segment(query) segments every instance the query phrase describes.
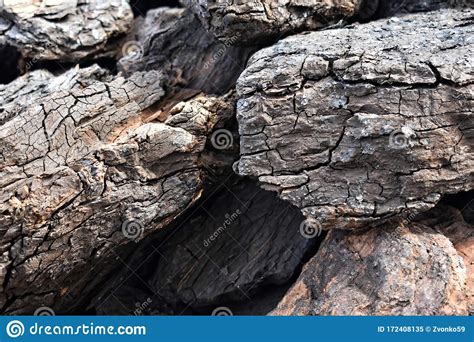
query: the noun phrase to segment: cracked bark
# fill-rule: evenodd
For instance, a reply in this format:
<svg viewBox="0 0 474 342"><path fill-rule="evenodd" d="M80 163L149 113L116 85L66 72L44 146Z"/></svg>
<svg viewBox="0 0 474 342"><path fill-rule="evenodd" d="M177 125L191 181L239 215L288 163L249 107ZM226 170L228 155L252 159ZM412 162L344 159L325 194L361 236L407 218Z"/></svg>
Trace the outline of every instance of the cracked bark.
<svg viewBox="0 0 474 342"><path fill-rule="evenodd" d="M468 311L466 291L466 269L463 260L446 236L416 222L406 222L394 227L387 226L361 231L352 231L332 230L316 255L305 267L300 277L288 292L271 315L466 315Z"/></svg>
<svg viewBox="0 0 474 342"><path fill-rule="evenodd" d="M208 161L203 156L208 134L218 125L233 115L232 93L222 98L200 95L175 106L167 113L157 113L148 108L164 96L162 75L155 71L134 73L130 78L109 75L97 66L84 69L73 69L57 77L43 71L34 71L6 86L0 86L0 96L2 100L2 123L0 130L1 163L0 168L0 223L2 238L2 280L1 305L7 313L30 313L36 306L49 305L61 312L86 296L110 271L116 257L123 257L121 246L162 228L199 198L202 188L203 167ZM133 230L133 223L137 226L138 232Z"/></svg>
<svg viewBox="0 0 474 342"><path fill-rule="evenodd" d="M438 205L434 208L427 212L422 214L417 217L417 221L424 225L428 225L438 232L443 234L448 237L453 244L459 255L463 258L466 269L466 285L465 289L467 298L467 307L470 315L474 315L474 228L474 224L468 220L474 212L474 202L464 205L462 210L443 203ZM469 197L473 197L472 191Z"/></svg>
<svg viewBox="0 0 474 342"><path fill-rule="evenodd" d="M14 46L22 53L23 57L37 60L54 60L74 62L95 57L114 56L119 37L125 35L132 25L133 15L128 2L124 0L116 0L104 2L79 0L69 1L54 1L51 5L46 2L28 1L3 0L0 4L0 34L7 45Z"/></svg>
<svg viewBox="0 0 474 342"><path fill-rule="evenodd" d="M451 7L473 6L472 0L428 0L424 1L414 0L312 0L308 1L294 0L284 0L272 1L268 0L248 1L229 1L223 0L211 1L181 0L181 3L194 12L200 19L204 27L218 38L229 45L262 46L277 40L288 35L304 31L312 31L343 26L350 22L361 20L365 21L371 19L413 12L425 11Z"/></svg>
<svg viewBox="0 0 474 342"><path fill-rule="evenodd" d="M446 18L446 10L426 14L408 15L399 19L390 19L346 28L293 36L254 54L237 82L238 95L237 114L241 139L241 157L234 167L238 174L257 178L264 188L277 191L281 197L300 208L305 216L320 223L325 228L361 228L428 210L436 204L442 195L469 190L473 187L473 103L472 42L467 38L473 34L472 10L450 11L451 18Z"/></svg>
<svg viewBox="0 0 474 342"><path fill-rule="evenodd" d="M251 1L234 1L230 2L222 0L205 2L192 0L181 0L182 3L196 13L205 27L220 39L227 42L231 45L261 45L285 35L306 30L314 30L335 24L341 19L355 16L359 12L362 0L339 0L335 1L321 0L302 1L294 0L287 0L271 1L267 0Z"/></svg>
<svg viewBox="0 0 474 342"><path fill-rule="evenodd" d="M174 8L158 8L148 12L146 17L137 20L133 29L126 39L126 43L135 45L140 52L123 56L118 63L119 70L129 74L137 71L160 70L166 74L170 80L168 87L185 88L215 94L222 94L234 87L236 79L244 68L247 59L252 49L234 47L217 41L211 34L207 33L192 13L186 9Z"/></svg>
<svg viewBox="0 0 474 342"><path fill-rule="evenodd" d="M472 192L465 203L455 198L465 222L456 210L440 204L415 222L413 215L431 209L442 196L473 188L473 132L472 9L403 16L361 25L350 22L407 11L419 11L452 5L452 1L424 0L422 8L407 0L401 8L396 1L240 1L224 7L221 1L185 3L192 9L162 8L150 10L131 27L131 12L126 2L115 0L103 8L95 1L54 1L41 6L12 6L8 0L0 11L0 46L19 50L25 58L18 63L27 71L54 64L66 69L78 62L79 66L58 74L59 68L33 71L0 88L0 308L7 314L31 314L38 306L51 306L58 313L133 313L137 302L152 301L145 312L209 314L216 306L227 305L238 313L268 313L295 279L302 263L315 253L319 242L301 238L302 212L315 227L358 229L353 231L333 230L274 314L406 313L453 314L472 312ZM212 144L213 131L228 128L236 144L223 151ZM236 45L263 46L274 40L305 30L325 30L292 36L254 54L238 81L238 96L231 90L255 49ZM118 57L118 76L91 63L105 56L114 67ZM236 157L235 171L251 179L226 178ZM233 110L237 98L238 134ZM262 191L256 185L278 193Z"/></svg>

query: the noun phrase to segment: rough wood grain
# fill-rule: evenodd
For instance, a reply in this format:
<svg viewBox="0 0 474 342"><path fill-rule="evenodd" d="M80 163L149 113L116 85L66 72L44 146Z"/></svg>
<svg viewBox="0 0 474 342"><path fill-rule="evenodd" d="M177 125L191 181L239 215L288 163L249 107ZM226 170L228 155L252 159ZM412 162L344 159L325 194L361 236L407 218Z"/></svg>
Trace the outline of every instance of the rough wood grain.
<svg viewBox="0 0 474 342"><path fill-rule="evenodd" d="M105 55L113 56L120 37L126 34L131 27L133 20L133 15L127 0L46 0L42 1L28 0L23 1L11 0L3 0L3 4L0 8L0 34L6 44L17 47L24 57L39 60L77 61Z"/></svg>
<svg viewBox="0 0 474 342"><path fill-rule="evenodd" d="M331 231L315 257L305 266L301 275L271 315L464 315L468 313L466 298L466 269L463 261L447 238L431 229L412 222L395 227L374 228L370 230L353 232L337 230Z"/></svg>
<svg viewBox="0 0 474 342"><path fill-rule="evenodd" d="M267 313L294 281L301 262L316 253L322 229L343 228L352 230L333 230L274 314L464 314L473 311L473 265L472 192L445 196L474 188L473 56L474 10L444 9L469 5L473 0L380 1L358 0L198 1L182 0L189 8L157 8L135 19L126 0L0 0L0 84L0 99L0 312L8 314L32 314L39 306L49 306L59 313L132 314L140 302L148 305L140 314L210 313L215 307L231 305L239 313ZM227 178L235 160L234 171L251 179ZM145 8L169 1L138 1ZM366 24L356 22L394 15L398 16ZM268 44L275 44L255 53L246 67L249 54ZM438 11L411 16L405 12ZM280 40L303 30L314 30ZM18 66L25 75L16 79Z"/></svg>
<svg viewBox="0 0 474 342"><path fill-rule="evenodd" d="M312 222L325 228L362 228L368 225L426 210L434 206L443 195L472 189L474 184L473 63L473 10L452 11L455 20L446 19L442 11L407 16L339 29L293 36L254 54L236 84L240 98L237 105L237 116L241 138L241 158L234 168L239 175L256 177L265 188L277 191L281 197L299 207Z"/></svg>
<svg viewBox="0 0 474 342"><path fill-rule="evenodd" d="M189 10L174 8L159 8L148 11L146 17L137 19L132 32L128 35L122 48L123 57L119 61L118 65L120 70L128 74L136 71L161 70L170 79L169 86L192 89L215 94L222 94L234 87L236 79L244 68L246 61L251 50L249 49L235 47L230 44L220 42L205 30L197 18Z"/></svg>
<svg viewBox="0 0 474 342"><path fill-rule="evenodd" d="M453 244L459 255L463 258L466 269L466 286L467 304L470 315L474 315L474 225L465 221L463 215L463 211L448 205L440 204L434 208L418 216L416 219L420 224L426 225L448 237Z"/></svg>
<svg viewBox="0 0 474 342"><path fill-rule="evenodd" d="M310 252L317 243L318 239L308 239L300 234L299 227L304 218L298 210L280 199L273 193L262 190L251 180L230 179L216 189L209 190L210 196L205 198L196 210L182 222L178 221L172 224L166 237L159 236L147 241L134 253L128 264L130 268L137 269L136 275L124 280L130 271L126 268L106 285L99 298L93 301L92 307L101 314L131 314L136 308L135 303L143 303L149 297L152 301L147 307L147 314L180 314L201 312L210 313L212 309L227 303L249 302L265 295L261 289L266 288L270 289L286 283L291 279L306 253Z"/></svg>
<svg viewBox="0 0 474 342"><path fill-rule="evenodd" d="M116 257L122 255L119 246L139 240L151 232L164 227L198 198L202 189L202 154L209 134L218 122L233 115L233 104L229 98L198 96L184 103L179 103L165 115L147 109L163 96L161 74L155 71L134 73L130 78L109 75L102 69L94 66L86 69L73 69L57 77L43 71L35 71L18 79L8 86L0 86L2 109L0 133L0 224L2 261L1 266L1 305L6 312L28 313L41 305L53 306L58 310L64 310L81 300L86 300L88 295L117 262Z"/></svg>
<svg viewBox="0 0 474 342"><path fill-rule="evenodd" d="M182 3L196 13L205 27L220 39L224 41L231 41L236 45L261 45L285 35L306 30L313 30L335 24L341 19L351 17L356 15L361 5L362 0L311 0L307 1L295 0L284 0L272 1L268 0L240 1L215 0L211 1L181 0Z"/></svg>

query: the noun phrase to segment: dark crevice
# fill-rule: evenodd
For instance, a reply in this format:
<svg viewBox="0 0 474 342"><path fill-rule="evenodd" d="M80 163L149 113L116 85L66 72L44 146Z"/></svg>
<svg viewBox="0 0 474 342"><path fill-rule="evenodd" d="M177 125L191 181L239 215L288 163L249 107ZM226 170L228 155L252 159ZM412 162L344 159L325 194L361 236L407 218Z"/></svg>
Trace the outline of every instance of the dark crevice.
<svg viewBox="0 0 474 342"><path fill-rule="evenodd" d="M17 78L20 74L20 68L19 64L21 60L21 55L19 51L13 47L9 46L0 46L0 84L7 84L11 82Z"/></svg>
<svg viewBox="0 0 474 342"><path fill-rule="evenodd" d="M208 185L202 199L165 229L156 233L142 241L127 261L128 267L124 267L115 277L102 286L100 295L90 299L88 306L80 311L101 314L133 314L137 303L146 303L146 309L140 308L140 314L172 314L210 315L216 307L227 306L236 314L265 314L272 310L300 274L303 265L316 253L325 234L319 235L313 239L305 239L299 231L304 218L298 209L277 198L276 193L261 190L254 181L234 176L229 169L228 175L218 177L220 181ZM130 269L136 270L131 276ZM128 281L122 281L129 276Z"/></svg>
<svg viewBox="0 0 474 342"><path fill-rule="evenodd" d="M85 68L95 64L99 65L102 68L107 69L110 73L115 74L117 73L117 67L116 65L117 61L113 58L108 57L99 58L90 60L83 61L82 63L64 62L49 60L42 60L38 61L30 60L26 60L26 66L25 71L39 70L43 69L48 71L55 75L61 74L68 70L74 68L77 64L81 68Z"/></svg>
<svg viewBox="0 0 474 342"><path fill-rule="evenodd" d="M259 287L250 299L241 301L233 301L226 302L219 304L222 306L231 308L234 315L267 315L277 306L287 292L295 283L301 274L304 266L317 254L321 245L327 234L327 232L323 231L320 236L316 237L310 246L304 254L300 262L296 267L291 278L283 284L266 284ZM199 315L210 315L216 307L209 306L195 309L188 312L188 314Z"/></svg>
<svg viewBox="0 0 474 342"><path fill-rule="evenodd" d="M148 10L160 7L181 7L181 6L178 0L130 0L129 2L132 9L135 17L140 16L145 16Z"/></svg>
<svg viewBox="0 0 474 342"><path fill-rule="evenodd" d="M474 224L474 190L470 190L472 191L462 192L457 194L447 195L443 197L440 203L452 206L459 209L465 221L471 224Z"/></svg>

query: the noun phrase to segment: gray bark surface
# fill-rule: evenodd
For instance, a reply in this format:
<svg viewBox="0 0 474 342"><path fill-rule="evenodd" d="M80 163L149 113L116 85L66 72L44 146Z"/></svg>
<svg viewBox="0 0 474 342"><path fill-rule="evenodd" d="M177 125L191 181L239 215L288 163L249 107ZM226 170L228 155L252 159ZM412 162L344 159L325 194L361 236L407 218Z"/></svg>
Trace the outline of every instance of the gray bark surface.
<svg viewBox="0 0 474 342"><path fill-rule="evenodd" d="M221 40L231 42L232 45L260 45L285 35L306 30L314 30L335 24L342 19L352 17L357 14L362 2L361 0L312 0L308 1L292 0L284 0L272 1L268 0L248 1L234 1L230 2L223 0L208 1L186 0L180 0L183 4L192 10L200 19L204 27L214 34Z"/></svg>
<svg viewBox="0 0 474 342"><path fill-rule="evenodd" d="M474 181L473 126L473 41L472 10L450 11L454 20L445 17L446 11L407 16L339 29L292 36L254 54L238 82L237 118L239 123L241 157L234 167L238 174L257 178L265 188L277 191L281 197L300 208L311 224L329 228L361 228L392 218L398 218L430 209L445 194L471 190Z"/></svg>
<svg viewBox="0 0 474 342"><path fill-rule="evenodd" d="M251 50L247 48L239 48L219 41L204 29L198 19L188 9L174 8L158 8L148 12L146 17L137 19L132 31L128 36L122 50L123 55L118 64L120 70L128 74L137 71L160 70L168 76L170 86L192 89L220 95L234 86L237 77L245 67L246 61Z"/></svg>
<svg viewBox="0 0 474 342"><path fill-rule="evenodd" d="M231 45L263 46L286 36L304 31L313 31L341 26L354 21L364 21L377 18L416 12L436 10L447 8L460 8L474 5L473 0L338 0L334 1L326 0L311 0L307 1L295 0L284 0L272 1L268 0L240 1L215 0L211 1L189 0L181 0L181 3L194 12L199 18L205 28L219 39Z"/></svg>
<svg viewBox="0 0 474 342"><path fill-rule="evenodd" d="M432 0L420 1L379 0L181 1L190 8L156 8L134 19L128 1L0 0L0 271L0 311L6 314L31 314L45 305L59 314L97 313L106 314L138 314L210 314L215 308L231 307L235 314L266 314L279 303L273 314L466 314L474 311L474 197L474 114L474 9L446 9L470 5L471 1ZM169 2L139 1L144 8ZM361 24L357 23L395 14L392 18ZM413 15L405 12L435 11ZM310 259L300 276L301 265Z"/></svg>
<svg viewBox="0 0 474 342"><path fill-rule="evenodd" d="M109 271L106 264L93 271L95 265L120 255L119 246L129 244L166 225L195 201L202 190L202 155L209 134L218 122L232 116L233 106L230 96L222 98L198 96L175 106L165 115L158 115L148 108L164 96L160 73L155 71L134 73L130 78L109 75L103 70L94 66L86 69L73 69L57 77L43 71L35 71L20 78L7 86L0 86L2 109L0 132L0 224L2 237L1 252L1 301L4 311L25 313L39 305L54 305L59 310L63 309L79 296L85 299L93 281L97 281Z"/></svg>
<svg viewBox="0 0 474 342"><path fill-rule="evenodd" d="M94 0L90 1L82 0L55 0L38 2L33 0L29 1L4 0L0 4L0 42L17 47L24 57L39 60L77 61L94 57L109 55L114 56L119 36L124 36L131 27L133 22L133 16L129 3L124 0L114 0L106 1Z"/></svg>

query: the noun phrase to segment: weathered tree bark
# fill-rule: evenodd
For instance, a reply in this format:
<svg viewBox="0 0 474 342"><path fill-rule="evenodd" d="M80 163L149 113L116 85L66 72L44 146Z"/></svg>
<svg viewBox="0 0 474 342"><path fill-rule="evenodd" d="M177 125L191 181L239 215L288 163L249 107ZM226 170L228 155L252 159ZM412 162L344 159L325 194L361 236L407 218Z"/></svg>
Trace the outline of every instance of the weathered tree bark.
<svg viewBox="0 0 474 342"><path fill-rule="evenodd" d="M466 315L468 311L465 292L466 270L463 261L446 237L427 227L412 222L395 227L382 227L356 232L336 230L331 231L315 257L306 265L300 277L272 313L272 315Z"/></svg>
<svg viewBox="0 0 474 342"><path fill-rule="evenodd" d="M236 303L249 301L263 295L259 289L285 284L293 277L296 270L306 254L316 246L318 238L309 239L300 234L299 227L304 218L297 209L277 198L275 194L261 189L251 181L231 179L217 188L209 191L212 195L207 198L183 221L177 221L172 225L166 237L160 236L144 242L139 250L135 251L128 265L137 271L135 276L127 277L129 271L125 270L108 283L106 288L90 309L94 308L101 314L111 314L115 313L130 314L136 309L135 303L144 303L150 298L146 313L159 314L178 314L205 311L205 308L215 308L225 303Z"/></svg>
<svg viewBox="0 0 474 342"><path fill-rule="evenodd" d="M334 1L322 0L299 1L295 0L284 0L272 1L268 0L250 1L238 1L230 2L223 0L209 1L181 0L182 3L196 13L205 28L212 32L215 36L231 45L262 45L285 35L306 30L313 30L335 24L341 19L355 16L360 9L362 0L338 0Z"/></svg>
<svg viewBox="0 0 474 342"><path fill-rule="evenodd" d="M189 8L157 8L134 20L128 1L0 0L0 83L8 83L16 77L18 64L25 75L0 88L0 311L9 314L32 314L39 306L49 306L59 313L132 314L138 303L147 303L141 314L209 313L218 306L231 306L238 313L266 313L280 302L273 314L466 314L474 309L473 231L474 203L471 193L456 205L461 212L446 206L460 192L474 188L473 55L474 9L450 10L441 7L457 7L457 0L410 1L327 0L183 1ZM281 297L298 275L300 265L317 252L281 303ZM257 48L304 30L317 30L286 38L246 59ZM362 25L355 22L396 13L405 15ZM332 229L320 250L316 252L323 229ZM253 179L228 178L233 166L236 173ZM404 12L439 9L432 13L408 15ZM167 1L146 1L145 9Z"/></svg>
<svg viewBox="0 0 474 342"><path fill-rule="evenodd" d="M218 41L202 27L199 21L190 11L183 9L159 8L148 12L146 18L139 18L132 31L128 36L122 50L124 55L118 63L120 70L126 73L132 73L136 71L160 70L170 79L169 86L187 88L214 94L222 94L234 87L236 79L243 69L249 54L252 50L234 47Z"/></svg>
<svg viewBox="0 0 474 342"><path fill-rule="evenodd" d="M441 204L429 211L420 215L416 220L423 225L428 225L438 232L442 233L450 239L459 255L463 258L467 273L466 284L467 305L470 315L474 315L474 225L467 222L463 216L463 212L456 208Z"/></svg>
<svg viewBox="0 0 474 342"><path fill-rule="evenodd" d="M346 28L289 37L253 55L237 86L240 97L237 105L241 147L241 158L234 168L239 175L256 177L265 188L278 191L280 197L296 205L313 224L329 228L363 228L369 225L427 210L435 205L442 195L472 189L474 183L473 120L474 73L472 68L474 52L472 16L474 10L452 11L454 20L446 19L442 11L413 15Z"/></svg>
<svg viewBox="0 0 474 342"><path fill-rule="evenodd" d="M202 155L209 134L217 123L233 115L233 103L230 97L221 98L200 96L175 106L167 113L157 113L147 109L164 95L161 85L161 75L155 71L135 73L129 78L111 76L97 66L85 69L73 69L56 78L44 71L35 71L6 86L0 86L3 110L0 129L0 223L2 239L1 285L1 303L5 311L26 313L41 305L51 305L61 312L79 298L85 298L96 283L109 272L107 262L121 254L119 247L163 227L198 198L202 189ZM99 261L104 264L94 271L94 267Z"/></svg>
<svg viewBox="0 0 474 342"><path fill-rule="evenodd" d="M322 0L311 0L307 1L295 0L284 0L272 1L268 0L248 1L235 1L217 0L211 1L181 0L181 3L193 11L200 19L204 27L225 43L231 45L262 46L289 35L304 31L312 31L339 25L340 21L347 22L359 20L368 20L377 17L387 17L392 15L454 7L465 7L474 4L471 0L428 0L424 1L414 0L338 0L334 1Z"/></svg>
<svg viewBox="0 0 474 342"><path fill-rule="evenodd" d="M0 2L0 33L8 45L17 47L23 56L36 60L55 60L75 62L81 60L105 55L114 56L120 36L126 35L133 22L133 15L127 0L98 1L73 0L45 1L40 2L32 0L28 2L11 0L3 0L3 6Z"/></svg>

